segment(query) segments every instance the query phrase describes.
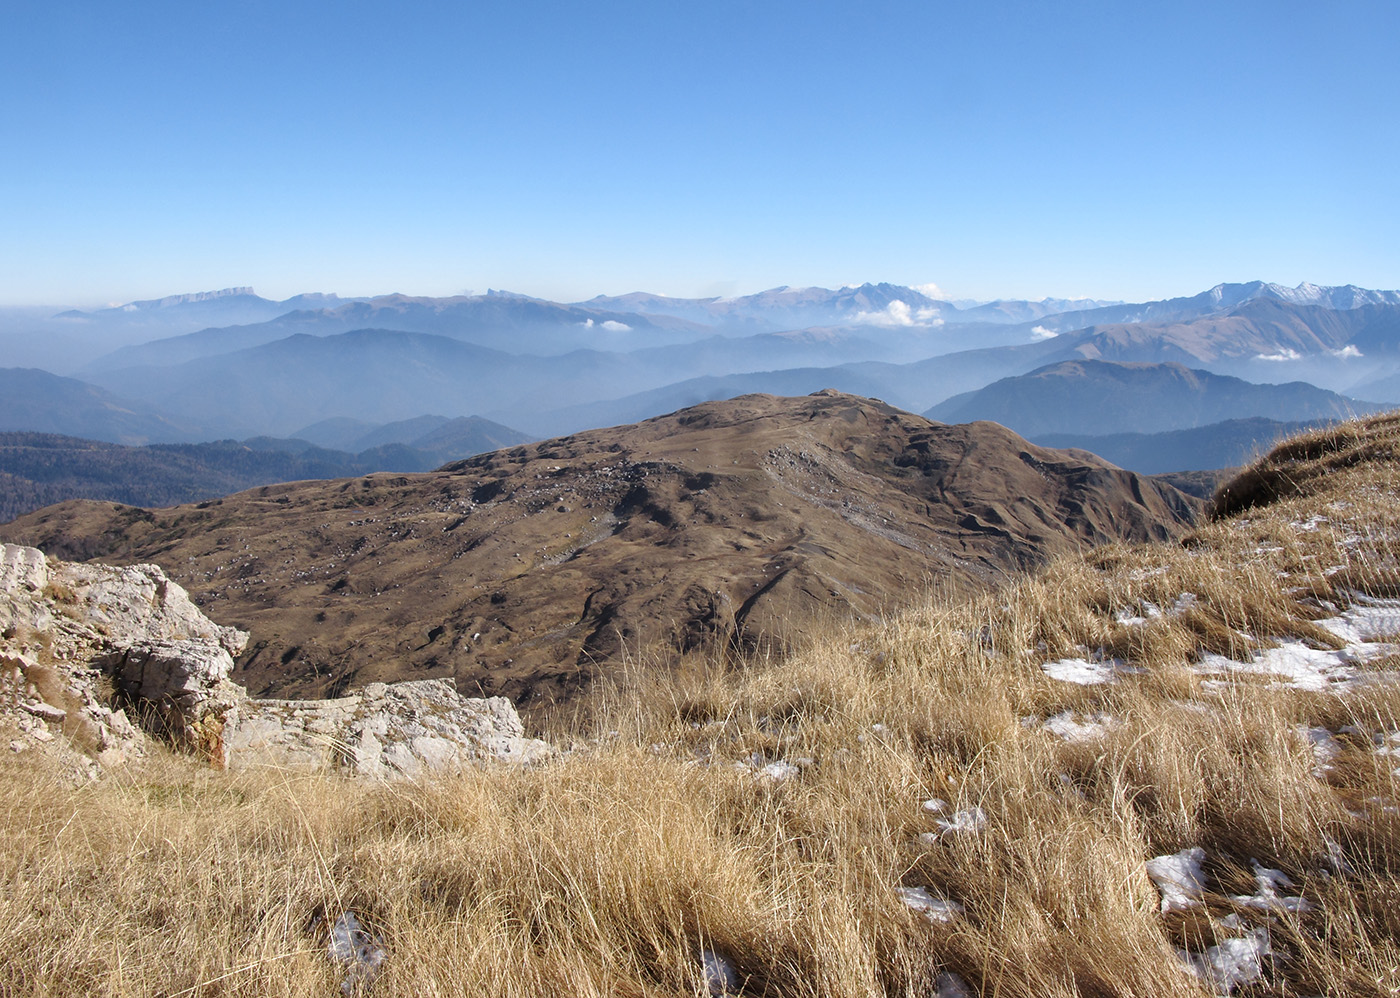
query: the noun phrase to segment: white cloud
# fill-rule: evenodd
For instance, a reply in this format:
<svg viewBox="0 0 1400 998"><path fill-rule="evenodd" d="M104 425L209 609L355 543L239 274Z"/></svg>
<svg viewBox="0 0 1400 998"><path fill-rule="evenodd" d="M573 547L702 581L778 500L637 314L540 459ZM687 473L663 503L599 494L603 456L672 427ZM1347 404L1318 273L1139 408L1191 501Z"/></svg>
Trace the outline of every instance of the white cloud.
<svg viewBox="0 0 1400 998"><path fill-rule="evenodd" d="M1054 338L1060 334L1057 331L1051 330L1041 325L1033 326L1031 331L1032 339L1038 341Z"/></svg>
<svg viewBox="0 0 1400 998"><path fill-rule="evenodd" d="M585 328L591 328L594 326L594 322L590 317L579 324Z"/></svg>
<svg viewBox="0 0 1400 998"><path fill-rule="evenodd" d="M851 321L856 324L890 327L929 327L942 325L943 321L933 309L921 309L915 310L901 300L895 299L883 310L875 312L863 311L855 314Z"/></svg>
<svg viewBox="0 0 1400 998"><path fill-rule="evenodd" d="M1359 358L1363 356L1362 352L1354 345L1348 344L1341 349L1329 351L1331 355L1340 359L1346 359Z"/></svg>
<svg viewBox="0 0 1400 998"><path fill-rule="evenodd" d="M1256 359L1273 362L1288 362L1302 360L1302 355L1290 348L1286 348L1274 354L1259 354Z"/></svg>
<svg viewBox="0 0 1400 998"><path fill-rule="evenodd" d="M601 323L602 328L610 332L627 332L632 330L631 326L624 323L613 320L608 320Z"/></svg>
<svg viewBox="0 0 1400 998"><path fill-rule="evenodd" d="M939 300L948 300L949 297L936 283L931 282L912 286L912 289L920 293L929 298Z"/></svg>

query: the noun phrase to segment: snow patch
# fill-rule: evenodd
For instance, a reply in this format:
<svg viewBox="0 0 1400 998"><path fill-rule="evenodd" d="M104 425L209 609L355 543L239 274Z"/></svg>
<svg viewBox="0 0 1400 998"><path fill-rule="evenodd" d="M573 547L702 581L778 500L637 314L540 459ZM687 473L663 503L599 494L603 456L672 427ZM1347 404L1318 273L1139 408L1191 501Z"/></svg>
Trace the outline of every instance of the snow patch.
<svg viewBox="0 0 1400 998"><path fill-rule="evenodd" d="M949 819L935 819L940 830L938 834L940 838L954 835L974 833L984 828L987 822L986 814L981 807L975 806L968 809L954 812Z"/></svg>
<svg viewBox="0 0 1400 998"><path fill-rule="evenodd" d="M1324 727L1307 727L1300 725L1296 729L1302 738L1310 744L1316 764L1313 772L1315 776L1321 777L1332 768L1332 764L1341 754L1343 747L1330 730Z"/></svg>
<svg viewBox="0 0 1400 998"><path fill-rule="evenodd" d="M1177 951L1183 966L1205 984L1214 988L1217 994L1227 994L1240 985L1250 984L1262 976L1264 958L1271 953L1268 930L1261 927L1240 938L1226 940L1207 949L1202 954L1193 954L1183 950Z"/></svg>
<svg viewBox="0 0 1400 998"><path fill-rule="evenodd" d="M1283 683L1299 689L1320 692L1350 687L1360 679L1357 666L1372 660L1396 653L1400 648L1394 644L1361 642L1351 643L1341 650L1312 648L1300 640L1288 639L1271 648L1266 649L1249 662L1240 662L1212 653L1204 653L1194 670L1201 675L1257 674L1278 676Z"/></svg>
<svg viewBox="0 0 1400 998"><path fill-rule="evenodd" d="M1400 600L1372 598L1356 594L1353 604L1339 616L1317 621L1318 625L1327 629L1349 645L1357 645L1367 642L1376 642L1389 637L1400 635Z"/></svg>
<svg viewBox="0 0 1400 998"><path fill-rule="evenodd" d="M954 901L933 897L925 888L913 888L901 887L896 890L904 904L914 911L921 913L931 922L948 923L964 913L963 906Z"/></svg>
<svg viewBox="0 0 1400 998"><path fill-rule="evenodd" d="M783 760L778 760L764 765L758 772L759 777L776 783L783 782L799 775L801 771L798 766Z"/></svg>
<svg viewBox="0 0 1400 998"><path fill-rule="evenodd" d="M1116 682L1122 674L1143 674L1143 669L1131 666L1121 660L1113 659L1093 661L1083 658L1068 658L1042 664L1041 669L1051 679L1083 685L1093 685Z"/></svg>
<svg viewBox="0 0 1400 998"><path fill-rule="evenodd" d="M737 994L741 986L737 971L724 957L710 950L702 950L701 955L702 970L708 992L712 996Z"/></svg>
<svg viewBox="0 0 1400 998"><path fill-rule="evenodd" d="M1185 910L1198 905L1205 886L1205 875L1202 866L1205 856L1205 850L1198 846L1189 848L1175 854L1161 855L1148 860L1145 865L1147 873L1162 895L1161 908L1162 913L1178 910Z"/></svg>
<svg viewBox="0 0 1400 998"><path fill-rule="evenodd" d="M1278 909L1293 913L1305 913L1313 909L1311 903L1301 896L1283 896L1278 893L1279 888L1289 889L1295 886L1289 877L1280 870L1263 867L1257 863L1252 863L1256 886L1256 894L1247 896L1235 896L1233 900L1242 905L1265 910Z"/></svg>
<svg viewBox="0 0 1400 998"><path fill-rule="evenodd" d="M1106 735L1117 723L1111 716L1100 713L1092 716L1081 722L1077 720L1074 711L1065 711L1046 720L1043 725L1044 729L1068 742L1086 742L1096 740Z"/></svg>
<svg viewBox="0 0 1400 998"><path fill-rule="evenodd" d="M1152 620L1184 614L1198 604L1200 598L1194 593L1187 592L1181 594L1166 611L1151 601L1141 600L1138 606L1139 614L1130 609L1121 609L1115 612L1114 618L1117 623L1126 626L1142 626Z"/></svg>
<svg viewBox="0 0 1400 998"><path fill-rule="evenodd" d="M952 972L941 972L936 976L934 998L974 998L974 993L971 988L961 976Z"/></svg>

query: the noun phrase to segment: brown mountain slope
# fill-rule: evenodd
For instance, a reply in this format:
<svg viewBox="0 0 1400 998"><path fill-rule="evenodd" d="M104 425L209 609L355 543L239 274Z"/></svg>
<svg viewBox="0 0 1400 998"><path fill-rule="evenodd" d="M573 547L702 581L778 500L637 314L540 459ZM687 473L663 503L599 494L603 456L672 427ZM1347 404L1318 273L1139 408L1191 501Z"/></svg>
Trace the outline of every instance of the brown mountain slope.
<svg viewBox="0 0 1400 998"><path fill-rule="evenodd" d="M755 395L695 407L634 425L594 431L473 458L430 473L271 485L206 503L154 511L90 502L62 503L0 527L0 537L68 558L158 562L216 619L253 633L235 678L257 694L314 697L377 680L452 676L465 692L504 693L524 703L557 700L642 650L682 651L715 640L757 642L791 633L818 614L879 612L929 578L983 582L1081 544L1174 537L1188 527L1199 504L1174 490L1086 455L1037 448L995 423L944 426L874 401L828 391L800 399Z"/></svg>

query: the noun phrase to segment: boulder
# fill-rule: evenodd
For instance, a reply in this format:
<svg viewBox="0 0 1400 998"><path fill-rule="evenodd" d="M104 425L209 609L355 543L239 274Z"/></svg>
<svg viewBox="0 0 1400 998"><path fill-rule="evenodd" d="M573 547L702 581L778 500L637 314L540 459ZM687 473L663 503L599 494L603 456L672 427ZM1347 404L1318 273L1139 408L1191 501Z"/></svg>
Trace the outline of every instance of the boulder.
<svg viewBox="0 0 1400 998"><path fill-rule="evenodd" d="M466 698L446 680L422 680L370 685L354 695L323 701L248 700L224 731L224 743L231 768L267 765L286 768L332 770L376 778L413 777L433 771L457 769L490 761L529 763L545 759L551 751L547 743L527 737L514 706L505 697Z"/></svg>
<svg viewBox="0 0 1400 998"><path fill-rule="evenodd" d="M102 658L99 665L110 674L121 702L138 705L144 726L175 744L208 758L220 767L228 762L222 733L230 717L247 698L245 689L230 681L234 660L225 646L206 639L183 638L138 642Z"/></svg>
<svg viewBox="0 0 1400 998"><path fill-rule="evenodd" d="M181 586L171 580L159 566L152 564L117 567L94 564L55 562L48 575L59 597L66 597L69 614L97 629L114 647L154 641L190 641L220 647L232 658L243 651L249 634L234 628L217 625L202 613Z"/></svg>

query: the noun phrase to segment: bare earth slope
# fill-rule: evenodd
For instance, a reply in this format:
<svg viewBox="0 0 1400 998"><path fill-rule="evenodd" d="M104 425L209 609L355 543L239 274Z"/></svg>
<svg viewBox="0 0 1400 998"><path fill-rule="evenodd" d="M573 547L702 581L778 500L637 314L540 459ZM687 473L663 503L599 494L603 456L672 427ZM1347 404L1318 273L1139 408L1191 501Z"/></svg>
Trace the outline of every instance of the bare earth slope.
<svg viewBox="0 0 1400 998"><path fill-rule="evenodd" d="M820 615L874 612L899 605L913 584L932 579L980 583L1085 544L1172 538L1189 527L1199 504L1171 488L1086 455L1038 448L995 423L943 426L875 401L827 391L799 399L757 395L698 406L634 425L597 430L473 458L432 472L267 486L210 502L155 511L82 501L50 507L0 527L0 539L34 545L60 558L159 563L217 618L253 634L234 677L256 695L320 697L374 681L453 677L464 692L503 693L525 704L557 701L636 654L782 639Z"/></svg>

